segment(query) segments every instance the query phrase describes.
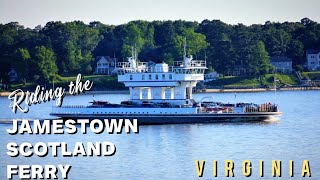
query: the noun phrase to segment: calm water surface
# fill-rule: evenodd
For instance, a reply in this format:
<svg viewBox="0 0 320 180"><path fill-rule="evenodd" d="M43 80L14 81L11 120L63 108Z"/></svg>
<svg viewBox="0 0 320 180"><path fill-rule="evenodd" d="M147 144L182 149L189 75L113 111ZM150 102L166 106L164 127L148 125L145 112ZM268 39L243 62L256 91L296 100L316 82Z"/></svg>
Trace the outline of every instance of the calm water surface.
<svg viewBox="0 0 320 180"><path fill-rule="evenodd" d="M271 176L271 160L282 160L282 178L289 179L289 159L295 161L295 177L290 179L301 179L301 162L305 159L310 161L312 179L320 179L320 91L289 91L287 92L277 92L276 97L274 92L254 93L195 94L194 99L199 100L206 96L214 96L216 101L234 102L236 97L237 101L262 103L272 101L278 102L284 114L281 118L258 123L227 123L141 126L139 134L94 134L89 132L86 136L82 134L68 135L8 135L6 129L11 127L10 120L15 118L38 119L53 118L49 116L51 109L51 103L31 106L29 113L12 113L9 107L10 101L5 97L0 97L0 179L6 179L6 164L71 164L72 168L69 174L69 178L78 180L87 179L185 179L197 179L194 160L207 160L204 172L204 179L212 179L212 160L218 160L218 179L224 179L224 161L228 159L233 160L235 164L235 177L230 179L243 179L241 162L247 159L253 163L251 180L259 177L259 160L264 160L265 164L264 172L265 176L263 179L278 179ZM54 157L48 156L44 158L34 157L27 158L23 157L12 158L7 155L6 145L10 142L20 143L25 142L56 142L66 141L71 148L75 142L92 142L111 141L116 145L117 151L115 155L110 157ZM92 99L92 95L82 95L80 96L66 96L63 104L85 104ZM104 95L96 95L94 99L106 99L111 102L117 103L128 98L128 95L108 94Z"/></svg>

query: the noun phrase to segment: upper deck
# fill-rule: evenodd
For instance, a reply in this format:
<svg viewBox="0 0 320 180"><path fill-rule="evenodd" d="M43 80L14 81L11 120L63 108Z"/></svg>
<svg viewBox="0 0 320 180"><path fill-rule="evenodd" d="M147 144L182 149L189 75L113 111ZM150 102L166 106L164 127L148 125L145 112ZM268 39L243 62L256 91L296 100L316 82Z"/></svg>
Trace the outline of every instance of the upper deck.
<svg viewBox="0 0 320 180"><path fill-rule="evenodd" d="M121 75L127 73L145 73L143 72L154 73L165 72L170 73L171 72L178 73L189 74L192 72L196 72L193 70L202 70L207 69L206 66L206 61L202 60L193 60L187 65L185 65L183 61L175 61L173 66L168 66L158 65L161 64L166 64L164 63L159 63L155 65L151 66L148 66L146 62L138 62L135 67L132 67L131 63L129 62L119 62L116 66L118 75Z"/></svg>
<svg viewBox="0 0 320 180"><path fill-rule="evenodd" d="M147 63L141 62L136 63L134 68L130 62L122 62L118 64L118 68L117 72L118 76L118 81L121 82L168 82L179 81L202 81L204 78L204 72L206 68L206 61L202 60L192 60L187 64L182 61L176 61L173 66L169 66L165 63L159 63L151 66L147 66Z"/></svg>
<svg viewBox="0 0 320 180"><path fill-rule="evenodd" d="M204 72L206 68L206 61L202 60L193 60L192 56L188 57L184 56L184 61L180 61L174 62L173 66L170 66L164 62L153 64L148 66L148 64L144 62L139 62L137 59L136 53L133 49L133 56L128 58L128 62L124 62L118 63L116 69L118 76L118 81L124 83L126 87L129 87L131 100L141 100L145 99L157 101L157 100L166 101L170 101L174 100L175 105L184 104L186 99L192 99L192 88L196 86L197 82L204 80Z"/></svg>

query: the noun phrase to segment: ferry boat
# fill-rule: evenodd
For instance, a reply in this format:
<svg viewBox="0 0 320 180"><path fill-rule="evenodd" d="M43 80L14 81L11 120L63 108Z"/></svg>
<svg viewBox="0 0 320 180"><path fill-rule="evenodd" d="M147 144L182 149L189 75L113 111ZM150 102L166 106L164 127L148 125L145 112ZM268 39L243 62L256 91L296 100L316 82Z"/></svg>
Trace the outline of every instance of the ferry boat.
<svg viewBox="0 0 320 180"><path fill-rule="evenodd" d="M272 116L280 116L281 112L276 104L267 103L258 105L253 103L241 103L227 104L219 102L210 101L196 102L193 98L193 89L199 81L203 81L206 68L206 60L193 60L192 57L186 57L186 50L184 46L184 54L183 61L176 61L172 67L164 62L160 62L148 67L146 62L137 62L137 52L133 49L132 57L128 58L128 62L118 62L116 71L118 76L118 81L123 83L129 88L130 94L130 99L117 104L113 104L106 101L92 101L90 106L80 106L82 105L54 107L51 115L66 119L137 119L140 124L168 124L191 123L200 123L230 121L259 121L264 120Z"/></svg>

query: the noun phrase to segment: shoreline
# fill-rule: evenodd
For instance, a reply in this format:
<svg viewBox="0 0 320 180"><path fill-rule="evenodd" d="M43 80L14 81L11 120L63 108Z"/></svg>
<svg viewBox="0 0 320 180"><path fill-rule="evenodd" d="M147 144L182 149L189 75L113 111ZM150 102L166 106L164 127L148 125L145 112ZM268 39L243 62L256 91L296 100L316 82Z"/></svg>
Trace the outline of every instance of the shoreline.
<svg viewBox="0 0 320 180"><path fill-rule="evenodd" d="M195 92L193 92L197 94L202 93L223 93L242 92L263 92L274 91L275 89L257 88L251 88L247 89L206 89L205 91L201 91ZM100 91L88 91L82 94L115 94L113 93L122 94L129 94L129 90L104 90ZM316 90L320 90L320 87L292 87L288 88L280 88L276 90L280 91L297 91ZM0 97L7 97L9 96L11 92L6 91L4 92L0 92ZM18 93L19 96L22 93ZM69 95L69 93L66 93L66 95Z"/></svg>
<svg viewBox="0 0 320 180"><path fill-rule="evenodd" d="M207 89L203 92L196 92L199 93L221 93L238 92L262 92L275 91L275 89L274 88L270 89L268 88L250 88L248 89ZM289 87L285 88L280 88L276 90L278 91L298 91L315 90L320 90L320 87Z"/></svg>

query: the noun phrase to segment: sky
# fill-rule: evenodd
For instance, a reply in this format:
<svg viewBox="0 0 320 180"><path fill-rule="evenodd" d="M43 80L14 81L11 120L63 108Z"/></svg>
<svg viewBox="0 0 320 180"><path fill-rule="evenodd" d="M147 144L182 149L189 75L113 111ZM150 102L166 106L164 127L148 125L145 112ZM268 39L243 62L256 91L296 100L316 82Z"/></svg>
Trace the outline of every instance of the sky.
<svg viewBox="0 0 320 180"><path fill-rule="evenodd" d="M63 0L0 0L0 23L5 24L11 22L18 22L26 27L33 28L38 25L44 26L48 21L60 21L64 22L69 21L80 20L86 23L94 21L99 21L105 24L110 24L117 25L126 23L133 20L146 20L150 21L157 20L179 20L196 21L200 22L205 19L213 20L218 19L229 24L236 24L241 23L246 25L257 24L263 24L267 21L276 22L283 22L287 21L294 22L300 21L302 18L307 17L314 21L320 22L320 0L156 0Z"/></svg>

